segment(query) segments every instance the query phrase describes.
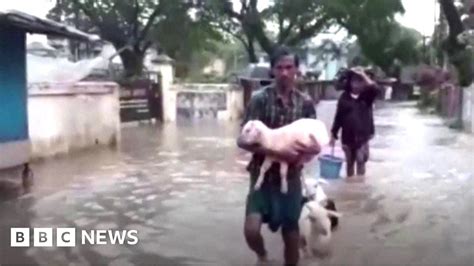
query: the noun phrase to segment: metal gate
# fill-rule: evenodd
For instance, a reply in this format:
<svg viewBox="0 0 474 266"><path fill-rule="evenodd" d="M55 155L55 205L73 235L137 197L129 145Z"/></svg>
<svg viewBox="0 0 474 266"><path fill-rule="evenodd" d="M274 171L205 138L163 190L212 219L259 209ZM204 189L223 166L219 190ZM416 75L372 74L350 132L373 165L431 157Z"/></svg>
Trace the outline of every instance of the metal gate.
<svg viewBox="0 0 474 266"><path fill-rule="evenodd" d="M163 113L162 108L162 92L160 83L150 79L134 80L126 84L122 84L120 91L120 114L121 122L126 122L148 120L155 119L161 122Z"/></svg>

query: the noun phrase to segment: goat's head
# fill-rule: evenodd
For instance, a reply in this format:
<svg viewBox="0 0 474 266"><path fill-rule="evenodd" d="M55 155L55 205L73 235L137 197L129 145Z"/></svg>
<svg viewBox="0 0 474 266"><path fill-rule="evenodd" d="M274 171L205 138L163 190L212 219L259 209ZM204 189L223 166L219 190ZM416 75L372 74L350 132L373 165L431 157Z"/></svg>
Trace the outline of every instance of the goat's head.
<svg viewBox="0 0 474 266"><path fill-rule="evenodd" d="M261 142L262 135L265 130L267 129L266 125L262 122L258 120L250 120L243 126L240 137L239 137L242 142L246 144L256 144Z"/></svg>

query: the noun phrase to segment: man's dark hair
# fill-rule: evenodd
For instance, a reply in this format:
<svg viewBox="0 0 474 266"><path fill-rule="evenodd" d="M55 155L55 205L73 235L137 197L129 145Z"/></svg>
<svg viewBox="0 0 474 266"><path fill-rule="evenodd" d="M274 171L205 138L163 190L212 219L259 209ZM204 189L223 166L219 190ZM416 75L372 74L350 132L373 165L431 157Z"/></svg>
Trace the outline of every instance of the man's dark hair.
<svg viewBox="0 0 474 266"><path fill-rule="evenodd" d="M350 91L351 73L351 72L349 69L345 68L341 68L336 75L335 81L336 85L336 90L343 91Z"/></svg>
<svg viewBox="0 0 474 266"><path fill-rule="evenodd" d="M271 68L273 68L280 59L286 56L293 56L295 65L297 67L299 67L299 58L297 54L292 51L292 50L285 46L278 46L274 51L271 56L270 63Z"/></svg>

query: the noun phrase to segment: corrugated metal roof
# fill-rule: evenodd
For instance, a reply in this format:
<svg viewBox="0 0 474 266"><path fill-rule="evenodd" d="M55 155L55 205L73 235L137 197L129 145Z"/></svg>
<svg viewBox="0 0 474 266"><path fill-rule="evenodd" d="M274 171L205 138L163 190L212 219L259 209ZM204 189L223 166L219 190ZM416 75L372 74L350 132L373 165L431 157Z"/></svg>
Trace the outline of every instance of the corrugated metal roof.
<svg viewBox="0 0 474 266"><path fill-rule="evenodd" d="M64 37L81 40L88 41L95 41L100 39L98 36L85 33L74 28L54 21L52 20L40 18L17 10L0 10L0 25L8 25L17 28L26 32L33 33L51 35L60 37Z"/></svg>

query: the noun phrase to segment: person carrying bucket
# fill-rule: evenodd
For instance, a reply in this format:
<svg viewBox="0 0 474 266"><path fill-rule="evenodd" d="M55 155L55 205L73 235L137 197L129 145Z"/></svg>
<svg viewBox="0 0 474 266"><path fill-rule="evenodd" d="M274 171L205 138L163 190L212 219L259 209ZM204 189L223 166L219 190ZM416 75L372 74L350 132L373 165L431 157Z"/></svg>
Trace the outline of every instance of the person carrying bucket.
<svg viewBox="0 0 474 266"><path fill-rule="evenodd" d="M366 173L366 166L369 156L369 142L373 137L375 133L373 114L373 104L379 92L378 85L368 76L374 76L360 67L356 67L343 72L339 77L337 81L339 86L344 90L338 101L336 113L331 131L332 137L330 144L334 148L340 129L342 129L341 140L343 150L345 154L347 167L346 172L348 179L354 178L355 171L358 177L364 177Z"/></svg>

